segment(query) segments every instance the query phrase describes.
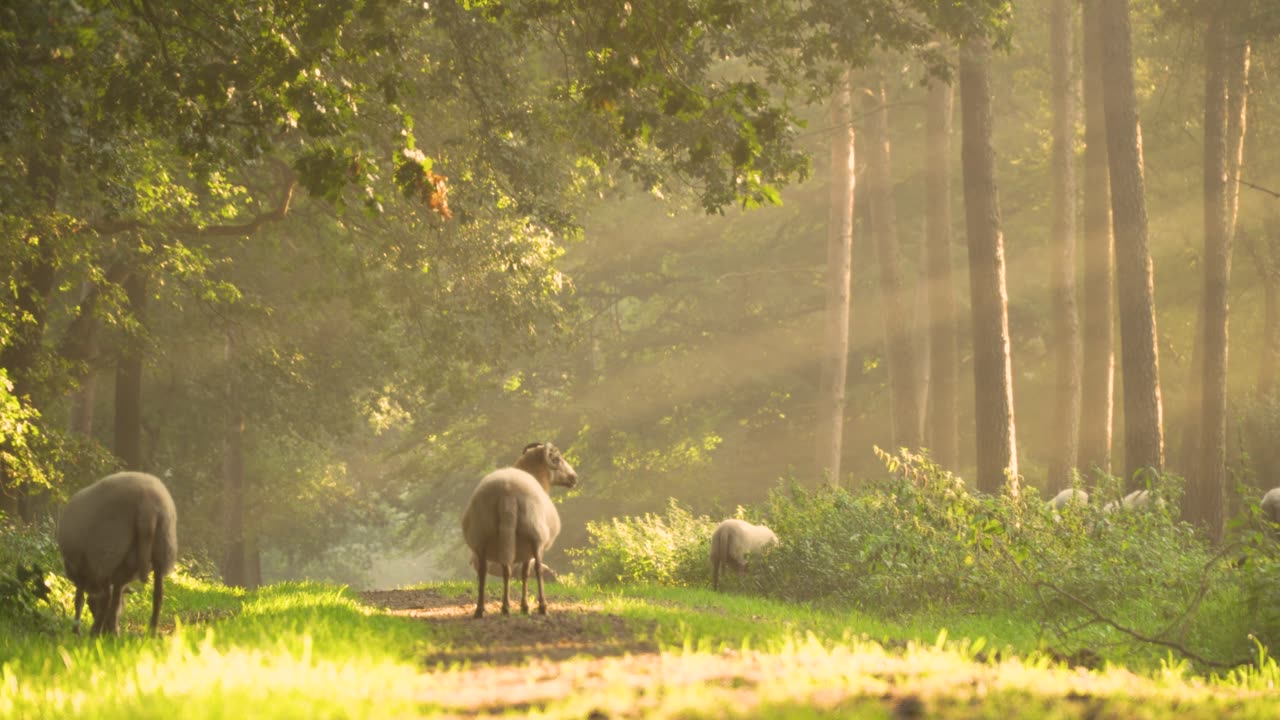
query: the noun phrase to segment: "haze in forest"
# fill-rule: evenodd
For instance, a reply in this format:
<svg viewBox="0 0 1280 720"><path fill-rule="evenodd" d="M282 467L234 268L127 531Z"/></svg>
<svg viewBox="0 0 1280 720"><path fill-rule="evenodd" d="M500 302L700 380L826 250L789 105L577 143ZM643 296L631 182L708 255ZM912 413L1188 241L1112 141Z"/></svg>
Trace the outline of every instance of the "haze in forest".
<svg viewBox="0 0 1280 720"><path fill-rule="evenodd" d="M887 472L872 448L926 450L975 491L1001 492L1011 451L1022 491L1049 496L1074 481L1089 486L1103 470L1134 484L1138 433L1162 440L1161 468L1189 479L1185 516L1220 535L1242 485L1254 496L1280 478L1275 380L1280 340L1280 145L1275 7L1243 1L1210 33L1197 3L1133 2L1132 64L1103 66L1132 76L1140 138L1144 248L1149 253L1160 425L1127 417L1122 328L1130 277L1117 224L1116 285L1093 286L1088 216L1100 185L1086 167L1100 117L1086 77L1090 31L1070 2L1069 62L1056 64L1050 1L969 3L955 22L994 38L960 47L942 32L874 44L836 22L797 30L739 2L717 10L667 2L608 14L585 2L554 9L504 3L299 10L298 18L207 13L187 25L172 2L156 16L63 1L7 8L0 43L0 260L9 279L0 309L0 457L7 519L50 518L69 494L115 468L148 470L167 482L181 511L183 546L233 585L312 577L372 588L470 576L458 518L476 482L536 440L556 443L579 471L579 488L556 498L565 529L547 562L567 571L590 523L682 505L719 519L787 484L856 487ZM960 94L981 70L989 87L995 196L975 206L981 152L965 149L964 122L982 108ZM1106 296L1115 375L1090 365L1092 308ZM976 231L999 243L1002 288L970 272ZM1206 156L1220 160L1219 243L1206 245ZM834 259L849 260L847 324L832 314ZM1219 298L1205 253L1224 240L1234 261ZM1073 357L1075 410L1064 413L1062 364ZM937 145L940 94L952 87L946 146ZM1204 394L1205 363L1221 359L1223 391ZM846 168L854 168L852 218L839 216ZM1113 388L1105 413L1081 396L1100 382ZM972 220L998 197L997 225L975 229ZM1226 324L1230 340L1209 345L1204 322ZM992 399L1009 390L1008 417L992 421ZM1213 116L1221 122L1220 154L1206 155ZM831 319L847 328L847 346L832 345ZM1111 428L1110 443L1090 448L1099 428ZM972 299L1003 297L997 313ZM943 191L950 215L936 224ZM950 332L954 354L935 346Z"/></svg>

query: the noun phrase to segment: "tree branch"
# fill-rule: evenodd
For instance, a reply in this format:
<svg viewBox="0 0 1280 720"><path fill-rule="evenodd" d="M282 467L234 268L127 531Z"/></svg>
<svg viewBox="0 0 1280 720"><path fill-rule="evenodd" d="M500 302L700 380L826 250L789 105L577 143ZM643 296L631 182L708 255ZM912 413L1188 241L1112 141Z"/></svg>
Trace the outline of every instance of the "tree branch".
<svg viewBox="0 0 1280 720"><path fill-rule="evenodd" d="M275 208L255 216L247 222L228 225L210 225L204 226L169 224L163 225L153 225L137 220L127 220L81 225L77 231L89 231L101 236L106 236L135 230L156 230L168 235L187 237L246 237L255 233L265 224L283 220L288 214L298 179L291 174L287 181L280 202Z"/></svg>
<svg viewBox="0 0 1280 720"><path fill-rule="evenodd" d="M1280 199L1280 192L1252 183L1243 179L1238 179L1239 183L1257 191L1262 192L1273 197L1273 198Z"/></svg>

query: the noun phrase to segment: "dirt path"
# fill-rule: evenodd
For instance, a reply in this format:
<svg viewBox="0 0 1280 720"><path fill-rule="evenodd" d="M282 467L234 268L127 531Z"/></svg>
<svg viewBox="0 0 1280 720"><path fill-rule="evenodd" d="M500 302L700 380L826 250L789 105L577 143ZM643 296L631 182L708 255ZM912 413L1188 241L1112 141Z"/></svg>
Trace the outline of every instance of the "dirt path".
<svg viewBox="0 0 1280 720"><path fill-rule="evenodd" d="M1120 671L1098 678L1082 669L1031 669L1018 663L963 661L924 649L887 650L877 646L860 648L799 646L785 652L725 651L719 653L658 651L651 628L637 627L591 603L561 601L549 593L549 616L500 615L495 602L484 619L473 619L474 599L470 593L434 589L363 592L364 601L394 614L423 620L433 653L422 657L423 671L414 692L425 712L447 718L551 710L553 715L598 720L672 715L745 717L786 707L835 716L920 717L1129 717L1153 700L1170 712L1196 695L1170 695L1157 683Z"/></svg>
<svg viewBox="0 0 1280 720"><path fill-rule="evenodd" d="M653 634L645 629L631 627L622 618L602 612L600 608L581 603L562 602L548 593L549 615L520 615L517 593L513 593L513 614L505 617L499 613L499 602L489 601L486 616L478 620L473 617L475 599L472 593L449 594L438 590L393 590L362 592L362 599L371 605L385 608L392 614L431 621L438 636L453 641L449 650L424 657L424 664L429 668L456 663L470 664L515 665L538 659L561 661L577 656L596 658L655 653L659 649L648 637Z"/></svg>

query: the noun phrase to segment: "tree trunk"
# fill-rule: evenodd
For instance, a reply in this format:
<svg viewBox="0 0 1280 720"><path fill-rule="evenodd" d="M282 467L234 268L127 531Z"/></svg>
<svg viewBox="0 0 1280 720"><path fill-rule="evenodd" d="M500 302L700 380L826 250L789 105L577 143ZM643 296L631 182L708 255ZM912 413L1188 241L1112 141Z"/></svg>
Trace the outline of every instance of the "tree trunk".
<svg viewBox="0 0 1280 720"><path fill-rule="evenodd" d="M1084 235L1083 320L1083 349L1081 389L1081 429L1078 467L1086 471L1111 472L1115 354L1114 349L1114 280L1113 243L1105 117L1103 106L1103 62L1098 12L1101 0L1086 0L1083 4L1085 140Z"/></svg>
<svg viewBox="0 0 1280 720"><path fill-rule="evenodd" d="M911 312L904 292L893 189L888 114L883 80L878 78L875 86L865 97L865 109L870 120L866 157L867 169L867 200L870 207L871 230L878 260L881 298L881 312L884 328L892 413L892 447L918 450L922 444L919 434L920 423L917 406L916 366L912 346Z"/></svg>
<svg viewBox="0 0 1280 720"><path fill-rule="evenodd" d="M142 384L144 349L144 334L140 330L136 337L129 338L117 361L114 430L114 450L127 470L145 470L142 448ZM144 326L147 286L146 275L140 270L136 270L123 282L129 305L130 312L140 328Z"/></svg>
<svg viewBox="0 0 1280 720"><path fill-rule="evenodd" d="M970 39L961 48L959 71L962 118L962 156L971 296L975 390L975 428L977 443L977 486L980 491L997 494L1007 481L1010 494L1018 494L1018 476L1004 254L995 172L995 158L992 143L992 106L989 72L989 43L984 39Z"/></svg>
<svg viewBox="0 0 1280 720"><path fill-rule="evenodd" d="M226 390L230 415L224 442L223 465L223 513L224 553L221 571L224 584L239 587L249 587L244 522L244 499L245 477L244 446L245 420L234 380L229 380ZM235 377L231 367L238 354L235 342L229 332L224 347L224 356L227 362L229 377Z"/></svg>
<svg viewBox="0 0 1280 720"><path fill-rule="evenodd" d="M1105 0L1099 10L1105 72L1103 84L1115 243L1124 399L1125 455L1125 478L1131 488L1143 486L1142 471L1163 472L1163 426L1159 379L1157 336L1155 316L1153 267L1149 249L1141 137L1134 84L1132 47L1128 0Z"/></svg>
<svg viewBox="0 0 1280 720"><path fill-rule="evenodd" d="M927 415L934 459L942 467L958 472L959 459L957 386L958 375L956 312L957 299L953 270L952 252L950 175L951 163L952 85L934 79L929 88L926 124L926 205L927 284L929 297L930 395Z"/></svg>
<svg viewBox="0 0 1280 720"><path fill-rule="evenodd" d="M1224 505L1227 482L1226 461L1226 434L1229 321L1228 293L1230 278L1233 226L1239 190L1233 193L1240 165L1244 125L1242 117L1229 121L1229 88L1235 85L1240 111L1244 110L1244 74L1247 70L1247 53L1231 47L1234 40L1225 17L1220 14L1208 22L1206 40L1203 192L1204 206L1204 276L1202 353L1203 357L1201 435L1198 471L1192 479L1186 513L1189 519L1205 528L1212 542L1221 542L1224 528ZM1229 125L1234 125L1237 136L1232 138Z"/></svg>
<svg viewBox="0 0 1280 720"><path fill-rule="evenodd" d="M98 352L98 329L96 320L90 315L74 323L67 333L76 333L76 338L68 338L68 345L75 348L80 360L87 368L71 398L71 408L69 422L69 430L73 433L89 438L93 436L93 428L98 374L93 364ZM82 289L80 306L84 307L96 292L87 282Z"/></svg>
<svg viewBox="0 0 1280 720"><path fill-rule="evenodd" d="M851 93L849 76L846 71L834 91L831 107L831 122L834 129L831 148L832 159L827 251L826 292L827 297L824 348L819 399L818 469L825 473L829 484L839 486L843 438L849 330L852 238L855 181L854 176L854 133L851 114Z"/></svg>
<svg viewBox="0 0 1280 720"><path fill-rule="evenodd" d="M1249 92L1249 73L1251 57L1251 43L1237 31L1229 34L1227 52L1227 178L1226 199L1228 218L1228 232L1232 237L1236 233L1238 219L1241 176L1244 157L1244 146L1247 127L1247 104Z"/></svg>
<svg viewBox="0 0 1280 720"><path fill-rule="evenodd" d="M1052 0L1050 8L1053 124L1052 182L1053 206L1053 270L1051 276L1055 355L1056 359L1054 437L1048 464L1048 487L1052 492L1072 485L1079 447L1081 399L1081 333L1076 291L1076 180L1074 147L1077 116L1072 0Z"/></svg>

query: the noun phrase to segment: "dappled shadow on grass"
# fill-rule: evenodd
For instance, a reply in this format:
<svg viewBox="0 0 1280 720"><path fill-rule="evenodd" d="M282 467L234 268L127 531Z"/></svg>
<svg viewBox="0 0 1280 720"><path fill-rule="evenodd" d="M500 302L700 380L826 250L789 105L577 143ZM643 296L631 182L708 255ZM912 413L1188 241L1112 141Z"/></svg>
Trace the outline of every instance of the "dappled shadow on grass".
<svg viewBox="0 0 1280 720"><path fill-rule="evenodd" d="M548 616L524 615L519 612L518 599L513 597L511 616L501 616L499 602L490 597L485 618L474 619L474 594L438 589L418 589L368 592L360 594L366 603L384 608L393 615L422 619L430 624L432 637L439 641L423 658L425 666L481 664L517 665L537 659L559 661L579 656L604 657L657 652L657 645L651 640L652 632L650 628L638 628L620 617L602 612L599 608L580 602L563 602L548 593Z"/></svg>

